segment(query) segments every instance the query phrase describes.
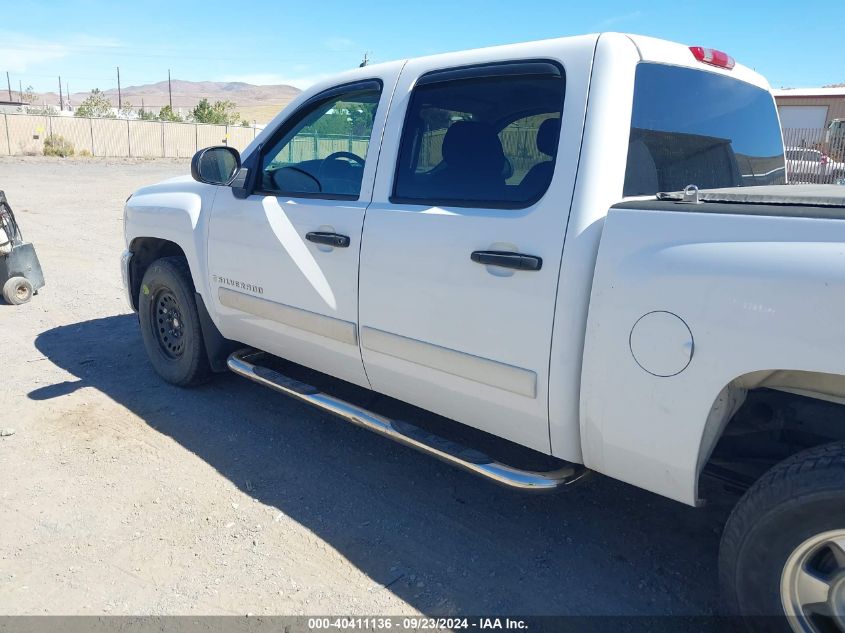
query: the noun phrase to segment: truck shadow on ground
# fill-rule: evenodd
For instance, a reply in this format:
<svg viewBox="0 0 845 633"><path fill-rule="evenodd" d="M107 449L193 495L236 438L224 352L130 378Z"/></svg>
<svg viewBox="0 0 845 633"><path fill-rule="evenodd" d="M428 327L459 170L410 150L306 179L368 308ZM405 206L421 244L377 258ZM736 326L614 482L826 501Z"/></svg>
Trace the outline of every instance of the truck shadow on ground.
<svg viewBox="0 0 845 633"><path fill-rule="evenodd" d="M37 388L28 397L39 400L59 398L84 386L99 390L202 459L252 497L279 510L313 532L371 578L376 591L389 591L428 615L483 614L710 614L718 609L716 558L720 531L731 502L713 485L714 501L703 509L694 509L597 475L557 494L536 496L503 489L230 374L220 375L210 384L188 392L161 382L147 362L134 315L121 315L63 326L41 333L35 346L51 361L77 379Z"/></svg>

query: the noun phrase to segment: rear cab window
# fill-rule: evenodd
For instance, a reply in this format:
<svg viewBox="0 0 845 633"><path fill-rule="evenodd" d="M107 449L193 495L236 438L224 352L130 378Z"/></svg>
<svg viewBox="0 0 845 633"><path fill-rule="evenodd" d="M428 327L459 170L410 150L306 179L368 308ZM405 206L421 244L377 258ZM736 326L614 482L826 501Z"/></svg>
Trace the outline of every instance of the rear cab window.
<svg viewBox="0 0 845 633"><path fill-rule="evenodd" d="M434 71L421 77L412 95L405 119L391 201L395 203L486 208L524 208L540 199L551 182L558 146L565 87L563 70L557 63L539 60Z"/></svg>
<svg viewBox="0 0 845 633"><path fill-rule="evenodd" d="M757 86L713 72L653 63L640 63L636 69L633 109L623 196L651 195L661 191L677 191L693 184L702 189L709 188L785 183L784 149L775 104L769 92Z"/></svg>

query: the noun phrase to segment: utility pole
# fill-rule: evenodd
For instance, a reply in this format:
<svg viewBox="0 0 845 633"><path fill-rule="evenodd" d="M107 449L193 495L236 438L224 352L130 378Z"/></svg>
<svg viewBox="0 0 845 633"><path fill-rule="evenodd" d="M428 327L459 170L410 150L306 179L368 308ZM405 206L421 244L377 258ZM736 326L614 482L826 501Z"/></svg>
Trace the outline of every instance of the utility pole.
<svg viewBox="0 0 845 633"><path fill-rule="evenodd" d="M10 102L11 101L13 100L10 81L9 73L10 72L6 71L7 81L7 85L9 97Z"/></svg>
<svg viewBox="0 0 845 633"><path fill-rule="evenodd" d="M22 80L19 80L19 101L23 102L22 82Z"/></svg>
<svg viewBox="0 0 845 633"><path fill-rule="evenodd" d="M168 82L169 102L170 108L172 111L172 98L171 77L171 72L169 68L168 71Z"/></svg>
<svg viewBox="0 0 845 633"><path fill-rule="evenodd" d="M115 67L117 68L117 75L118 97L118 109L121 110L122 108L122 98L120 80L120 74L119 67Z"/></svg>
<svg viewBox="0 0 845 633"><path fill-rule="evenodd" d="M59 97L59 102L60 110L61 112L64 108L63 99L62 87L61 78L59 75L58 79L59 85L59 89L58 93Z"/></svg>

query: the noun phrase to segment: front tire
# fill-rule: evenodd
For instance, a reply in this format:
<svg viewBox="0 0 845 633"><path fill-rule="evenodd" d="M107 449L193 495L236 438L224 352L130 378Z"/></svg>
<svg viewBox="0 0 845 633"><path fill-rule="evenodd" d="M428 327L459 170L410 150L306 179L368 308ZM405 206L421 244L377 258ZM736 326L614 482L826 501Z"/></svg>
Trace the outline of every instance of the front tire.
<svg viewBox="0 0 845 633"><path fill-rule="evenodd" d="M747 617L748 628L753 631L773 630L811 632L845 631L845 442L836 442L798 453L771 469L749 489L734 509L725 527L720 550L720 580L728 608ZM764 616L789 616L775 621Z"/></svg>
<svg viewBox="0 0 845 633"><path fill-rule="evenodd" d="M165 381L178 386L186 387L198 385L208 380L210 373L195 297L195 291L187 261L181 257L169 257L157 260L151 264L145 273L141 284L138 301L138 311L142 337L150 362L155 370Z"/></svg>

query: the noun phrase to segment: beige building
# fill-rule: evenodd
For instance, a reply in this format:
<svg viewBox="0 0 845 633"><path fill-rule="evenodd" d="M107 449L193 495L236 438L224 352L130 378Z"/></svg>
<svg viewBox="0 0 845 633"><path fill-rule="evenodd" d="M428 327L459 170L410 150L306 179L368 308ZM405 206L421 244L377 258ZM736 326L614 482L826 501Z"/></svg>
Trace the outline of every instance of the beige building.
<svg viewBox="0 0 845 633"><path fill-rule="evenodd" d="M845 120L845 86L835 88L802 88L773 90L783 128L810 130L814 129L827 130L833 120Z"/></svg>

